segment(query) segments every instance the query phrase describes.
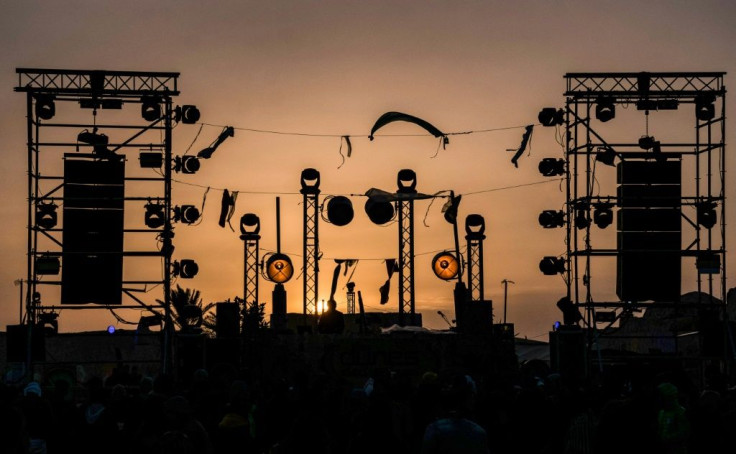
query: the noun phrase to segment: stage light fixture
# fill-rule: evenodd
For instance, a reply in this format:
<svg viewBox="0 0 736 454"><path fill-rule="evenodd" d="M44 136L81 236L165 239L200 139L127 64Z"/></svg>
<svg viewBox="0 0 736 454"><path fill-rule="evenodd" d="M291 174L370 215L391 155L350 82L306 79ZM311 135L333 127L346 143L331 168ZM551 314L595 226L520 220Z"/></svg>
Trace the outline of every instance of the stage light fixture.
<svg viewBox="0 0 736 454"><path fill-rule="evenodd" d="M350 223L354 216L354 212L351 201L346 196L333 196L328 199L326 208L328 221L333 224L339 226L344 226Z"/></svg>
<svg viewBox="0 0 736 454"><path fill-rule="evenodd" d="M715 115L715 104L714 106L715 97L711 95L701 95L695 98L695 108L696 118L701 121L709 121L713 119Z"/></svg>
<svg viewBox="0 0 736 454"><path fill-rule="evenodd" d="M546 256L539 262L539 268L541 272L545 275L550 275L563 274L565 271L565 259L557 257L551 256Z"/></svg>
<svg viewBox="0 0 736 454"><path fill-rule="evenodd" d="M401 169L397 175L397 180L398 192L414 192L417 184L416 173L411 169Z"/></svg>
<svg viewBox="0 0 736 454"><path fill-rule="evenodd" d="M54 312L47 312L38 314L37 324L39 328L43 331L44 335L54 335L58 333L58 318L59 314Z"/></svg>
<svg viewBox="0 0 736 454"><path fill-rule="evenodd" d="M55 115L55 108L54 97L51 95L46 95L40 94L35 96L36 101L35 108L35 113L37 117L44 120L48 120L52 119Z"/></svg>
<svg viewBox="0 0 736 454"><path fill-rule="evenodd" d="M597 148L595 157L597 161L605 165L611 166L615 166L614 162L617 154L613 148L606 146Z"/></svg>
<svg viewBox="0 0 736 454"><path fill-rule="evenodd" d="M613 204L609 203L600 203L598 204L594 204L594 208L593 221L598 228L604 229L613 223L613 213L612 208Z"/></svg>
<svg viewBox="0 0 736 454"><path fill-rule="evenodd" d="M44 256L42 257L36 257L35 262L35 273L41 275L58 275L60 271L60 261L58 257Z"/></svg>
<svg viewBox="0 0 736 454"><path fill-rule="evenodd" d="M563 323L566 325L574 325L578 323L583 318L577 306L571 301L569 297L562 297L556 304L563 314Z"/></svg>
<svg viewBox="0 0 736 454"><path fill-rule="evenodd" d="M432 261L432 268L435 275L442 280L451 280L457 276L459 269L459 263L455 255L448 251L444 251L435 255Z"/></svg>
<svg viewBox="0 0 736 454"><path fill-rule="evenodd" d="M284 283L291 279L293 272L293 266L291 260L287 255L280 253L275 253L266 259L266 278L270 281L279 284Z"/></svg>
<svg viewBox="0 0 736 454"><path fill-rule="evenodd" d="M590 226L590 221L589 216L588 207L584 205L581 205L575 208L575 224L576 228L580 229L584 229Z"/></svg>
<svg viewBox="0 0 736 454"><path fill-rule="evenodd" d="M164 225L165 221L165 207L161 204L148 202L145 206L146 211L144 217L144 221L146 226L152 229L160 228Z"/></svg>
<svg viewBox="0 0 736 454"><path fill-rule="evenodd" d="M186 174L193 174L197 172L200 168L200 162L198 158L194 156L176 156L175 159L175 164L174 168L175 172L180 172Z"/></svg>
<svg viewBox="0 0 736 454"><path fill-rule="evenodd" d="M696 205L696 216L697 224L701 225L707 229L710 229L715 226L717 222L716 203L714 202L701 202Z"/></svg>
<svg viewBox="0 0 736 454"><path fill-rule="evenodd" d="M139 155L139 162L141 168L158 168L162 167L163 163L163 157L162 153L158 152L141 152Z"/></svg>
<svg viewBox="0 0 736 454"><path fill-rule="evenodd" d="M607 122L614 118L616 113L615 108L614 99L609 97L600 97L597 101L595 110L595 114L596 118L602 122Z"/></svg>
<svg viewBox="0 0 736 454"><path fill-rule="evenodd" d="M144 120L151 122L158 120L161 116L162 112L161 103L161 99L156 96L143 96L141 99L142 102L141 107L141 115Z"/></svg>
<svg viewBox="0 0 736 454"><path fill-rule="evenodd" d="M43 229L50 229L56 226L58 220L57 209L57 205L50 203L42 203L36 206L36 213L35 220L37 226Z"/></svg>
<svg viewBox="0 0 736 454"><path fill-rule="evenodd" d="M85 130L78 134L77 141L85 144L92 145L94 153L105 156L111 155L113 153L107 148L109 141L109 137L104 134L98 134L96 127L92 132Z"/></svg>
<svg viewBox="0 0 736 454"><path fill-rule="evenodd" d="M193 105L185 105L181 106L176 106L174 113L174 117L175 121L184 123L185 124L193 124L199 121L201 114L197 107Z"/></svg>
<svg viewBox="0 0 736 454"><path fill-rule="evenodd" d="M565 160L561 158L557 159L553 158L545 158L540 161L538 166L538 170L542 175L547 177L565 175Z"/></svg>
<svg viewBox="0 0 736 454"><path fill-rule="evenodd" d="M175 261L172 265L172 273L174 276L178 276L184 279L190 279L194 277L198 274L199 269L198 265L194 260L190 259L183 259L180 261Z"/></svg>
<svg viewBox="0 0 736 454"><path fill-rule="evenodd" d="M638 141L638 143L639 147L645 150L649 150L653 148L656 141L654 137L652 136L642 136Z"/></svg>
<svg viewBox="0 0 736 454"><path fill-rule="evenodd" d="M563 227L565 223L565 215L563 211L545 210L539 215L538 220L539 224L544 228L549 229Z"/></svg>
<svg viewBox="0 0 736 454"><path fill-rule="evenodd" d="M564 124L565 121L564 116L564 111L561 109L556 109L553 107L544 108L539 112L538 117L539 122L545 127L550 127Z"/></svg>
<svg viewBox="0 0 736 454"><path fill-rule="evenodd" d="M192 224L197 221L200 217L200 213L199 209L192 205L183 205L180 207L174 207L174 220L186 224Z"/></svg>
<svg viewBox="0 0 736 454"><path fill-rule="evenodd" d="M252 213L246 213L241 217L240 222L240 228L241 234L246 235L257 235L260 230L260 220L258 216Z"/></svg>
<svg viewBox="0 0 736 454"><path fill-rule="evenodd" d="M319 189L320 183L320 175L319 171L313 168L307 168L302 170L300 178L300 182L302 188L301 193L315 193Z"/></svg>
<svg viewBox="0 0 736 454"><path fill-rule="evenodd" d="M479 214L471 214L466 217L465 225L466 235L472 235L477 237L483 235L485 231L485 221L483 216Z"/></svg>
<svg viewBox="0 0 736 454"><path fill-rule="evenodd" d="M385 224L392 220L395 215L394 204L386 199L385 197L377 196L369 197L365 204L365 211L371 221L376 224L381 225Z"/></svg>

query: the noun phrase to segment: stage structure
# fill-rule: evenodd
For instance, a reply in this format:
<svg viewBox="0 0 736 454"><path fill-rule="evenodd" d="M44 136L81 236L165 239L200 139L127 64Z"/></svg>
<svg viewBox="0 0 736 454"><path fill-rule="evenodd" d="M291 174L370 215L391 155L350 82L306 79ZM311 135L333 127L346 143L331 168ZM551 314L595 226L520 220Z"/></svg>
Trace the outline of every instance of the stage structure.
<svg viewBox="0 0 736 454"><path fill-rule="evenodd" d="M540 216L540 224L548 228L566 226L567 251L564 258L546 257L539 266L545 274L562 274L566 280L568 296L575 306L563 305L567 312L581 310L586 326L602 328L630 315L632 310L687 307L680 299L683 270L695 270L695 283L698 291L710 296L694 305L701 311L717 311L722 317L726 304L716 304L714 298L726 301L725 102L724 73L572 73L566 74L565 110L545 109L540 113L540 121L547 126L563 125L565 134L565 161L546 158L539 166L545 176L564 176L566 181L566 207L564 212L547 211ZM693 128L689 138L670 141L649 131L649 117L656 114L659 121L666 119L669 111L679 110L691 116ZM616 119L616 107L640 114L644 135L627 132L631 140L607 141L600 132L603 123ZM594 262L606 258L616 258L616 301L596 301L592 292L595 283ZM598 246L605 235L600 231L615 221L616 225L616 248ZM605 166L616 167L615 189L602 183ZM564 314L574 324L580 318L574 314ZM677 350L676 332L671 342ZM596 335L605 336L607 331L599 330ZM688 129L679 129L680 136Z"/></svg>
<svg viewBox="0 0 736 454"><path fill-rule="evenodd" d="M304 275L303 284L303 315L317 315L319 259L319 215L320 173L316 169L308 168L302 171L301 178L301 192L303 196L303 271Z"/></svg>
<svg viewBox="0 0 736 454"><path fill-rule="evenodd" d="M484 277L483 240L487 237L484 235L485 229L485 222L483 217L478 214L467 215L465 224L467 247L467 277L469 297L471 301L484 301Z"/></svg>
<svg viewBox="0 0 736 454"><path fill-rule="evenodd" d="M163 321L162 367L166 372L171 365L170 350L173 329L170 296L172 273L186 279L197 273L197 264L192 260L172 261L173 222L190 224L198 219L199 213L193 205L172 206L172 171L194 173L200 166L195 156L172 157L172 130L174 123L196 123L200 112L192 105L173 107L173 97L179 95L178 82L179 73L17 68L18 84L14 91L26 93L28 183L27 288L25 321L30 340L38 322L63 309L142 309L160 316ZM131 115L127 106L136 106L139 110ZM159 286L156 295L147 291ZM98 123L98 116L106 122Z"/></svg>
<svg viewBox="0 0 736 454"><path fill-rule="evenodd" d="M416 324L415 309L414 255L414 202L417 193L416 188L417 181L415 172L410 169L401 169L397 176L397 191L396 210L398 214L399 274L399 322L400 326Z"/></svg>
<svg viewBox="0 0 736 454"><path fill-rule="evenodd" d="M243 301L245 305L254 303L259 305L259 283L258 279L259 275L258 268L259 258L260 224L260 220L258 216L252 213L247 213L241 217L240 226L241 234L240 238L244 243L244 297ZM248 306L241 308L241 311L245 311Z"/></svg>

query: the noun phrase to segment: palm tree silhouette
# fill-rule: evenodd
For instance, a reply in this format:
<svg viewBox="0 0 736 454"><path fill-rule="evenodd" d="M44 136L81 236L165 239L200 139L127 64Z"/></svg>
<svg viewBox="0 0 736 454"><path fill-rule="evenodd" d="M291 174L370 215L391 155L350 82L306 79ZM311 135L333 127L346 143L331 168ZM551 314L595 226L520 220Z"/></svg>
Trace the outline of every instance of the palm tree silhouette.
<svg viewBox="0 0 736 454"><path fill-rule="evenodd" d="M214 333L216 322L216 316L212 311L216 307L216 303L212 302L204 305L201 296L200 291L195 289L183 288L177 284L176 288L170 289L170 295L171 309L174 323L182 331L188 331L194 329L191 325L191 307L196 307L201 310L202 318L201 326L204 332L209 335ZM165 304L162 300L157 300L161 305Z"/></svg>

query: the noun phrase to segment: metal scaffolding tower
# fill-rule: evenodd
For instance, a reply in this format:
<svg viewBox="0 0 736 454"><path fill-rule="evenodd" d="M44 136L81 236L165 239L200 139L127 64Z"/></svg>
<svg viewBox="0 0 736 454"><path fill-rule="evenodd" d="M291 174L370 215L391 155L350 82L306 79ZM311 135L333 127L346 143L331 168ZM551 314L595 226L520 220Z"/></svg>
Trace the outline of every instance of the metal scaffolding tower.
<svg viewBox="0 0 736 454"><path fill-rule="evenodd" d="M318 276L319 272L318 263L319 246L318 227L319 213L320 175L317 170L309 168L303 171L301 177L303 200L303 268L304 277L303 282L303 315L317 315L318 285Z"/></svg>
<svg viewBox="0 0 736 454"><path fill-rule="evenodd" d="M407 324L412 325L416 324L415 309L414 258L414 196L416 192L416 173L410 169L403 169L398 174L398 188L397 193L398 199L396 203L398 214L399 236L399 260L398 264L399 270L399 323L402 327ZM409 315L408 322L406 316L407 312Z"/></svg>
<svg viewBox="0 0 736 454"><path fill-rule="evenodd" d="M593 328L598 323L611 323L633 310L686 307L680 300L681 263L695 265L697 290L725 302L726 297L725 114L725 91L722 72L686 73L644 73L566 73L566 107L564 114L566 175L566 264L564 272L570 300L584 312L585 323ZM694 106L692 138L670 142L648 134L650 112L684 109L686 105L691 113ZM614 142L604 140L599 124L614 119L617 106L640 112L646 122L647 132L645 136ZM593 291L595 278L593 262L602 257L612 257L617 259L617 293L620 301L596 301ZM618 228L616 248L598 246L601 235L596 231L615 221ZM600 181L602 165L616 166L617 192L608 192ZM698 301L697 307L704 310L706 303ZM725 305L718 305L716 310L725 310Z"/></svg>
<svg viewBox="0 0 736 454"><path fill-rule="evenodd" d="M485 222L483 216L476 214L467 215L465 226L467 246L467 276L470 300L473 301L484 301L484 289L483 240L487 237L484 235L485 227Z"/></svg>
<svg viewBox="0 0 736 454"><path fill-rule="evenodd" d="M153 312L162 308L164 317L162 364L164 372L168 370L172 330L170 301L173 227L171 196L171 173L174 167L172 152L172 126L182 111L172 107L172 97L179 95L177 84L179 73L162 72L101 71L17 68L18 84L14 89L27 95L27 112L28 212L26 322L29 328L29 339L40 314L65 309L143 309ZM159 224L154 228L137 227L131 222L123 223L123 213L137 207L141 214L135 217L143 221L143 203L160 208ZM142 113L117 123L97 124L97 114L108 109L121 109L131 104L142 107ZM155 162L146 166L162 168L158 175L150 176L124 167L132 149L140 149L141 168L145 159L153 156ZM155 274L149 278L126 279L123 270L129 260L149 259ZM149 235L151 248L142 250L123 249L122 235ZM161 285L162 304L142 301L147 287ZM131 195L122 188L130 182L145 186L147 193ZM121 235L112 247L105 233L111 224L120 227L113 235ZM116 281L118 290L97 282L94 276ZM110 268L95 270L94 263L113 263ZM80 122L79 107L90 113ZM47 290L41 303L41 287ZM61 217L55 212L63 204ZM85 277L85 270L95 272ZM88 235L91 228L96 236ZM61 272L61 279L53 278ZM90 288L100 291L90 293Z"/></svg>

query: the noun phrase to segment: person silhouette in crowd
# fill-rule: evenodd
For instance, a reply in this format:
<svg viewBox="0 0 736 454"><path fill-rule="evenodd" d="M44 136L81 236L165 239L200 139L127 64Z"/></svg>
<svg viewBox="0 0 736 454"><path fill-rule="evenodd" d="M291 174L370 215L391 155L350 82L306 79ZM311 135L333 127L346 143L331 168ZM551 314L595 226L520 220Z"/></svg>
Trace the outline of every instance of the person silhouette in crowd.
<svg viewBox="0 0 736 454"><path fill-rule="evenodd" d="M324 311L319 318L318 325L318 331L322 334L341 334L344 330L344 314L336 309L337 304L335 300L331 299L327 303L327 310Z"/></svg>

